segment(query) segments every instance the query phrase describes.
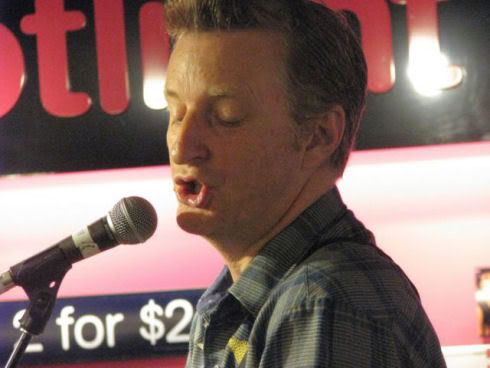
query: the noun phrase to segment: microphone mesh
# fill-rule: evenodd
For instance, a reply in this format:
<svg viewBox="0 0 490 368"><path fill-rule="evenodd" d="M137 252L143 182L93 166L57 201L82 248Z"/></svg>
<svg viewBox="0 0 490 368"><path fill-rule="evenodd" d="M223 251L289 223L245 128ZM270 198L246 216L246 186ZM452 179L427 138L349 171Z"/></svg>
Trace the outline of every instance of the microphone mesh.
<svg viewBox="0 0 490 368"><path fill-rule="evenodd" d="M152 236L156 229L157 225L157 215L153 206L144 198L134 196L121 199L116 203L108 215L114 227L114 235L117 241L121 244L133 244L142 243Z"/></svg>

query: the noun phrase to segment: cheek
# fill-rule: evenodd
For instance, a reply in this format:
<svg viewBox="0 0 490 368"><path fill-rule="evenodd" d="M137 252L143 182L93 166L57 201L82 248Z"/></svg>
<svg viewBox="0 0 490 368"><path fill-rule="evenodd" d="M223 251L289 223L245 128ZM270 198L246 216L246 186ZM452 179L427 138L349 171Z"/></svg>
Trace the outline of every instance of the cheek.
<svg viewBox="0 0 490 368"><path fill-rule="evenodd" d="M230 170L228 174L235 186L240 187L240 191L249 198L256 197L271 196L278 191L278 187L282 187L287 184L289 176L294 174L294 168L292 150L270 144L264 145L250 145L251 149L247 149L246 153L232 155L228 156L230 159L227 166Z"/></svg>
<svg viewBox="0 0 490 368"><path fill-rule="evenodd" d="M169 121L169 123L166 132L166 140L167 142L171 142L175 141L179 131L178 125Z"/></svg>
<svg viewBox="0 0 490 368"><path fill-rule="evenodd" d="M170 163L172 162L172 158L175 154L174 149L175 138L175 134L171 131L170 126L167 131L166 137L167 151L168 149Z"/></svg>
<svg viewBox="0 0 490 368"><path fill-rule="evenodd" d="M167 130L166 136L165 137L168 151L170 152L172 145L172 139L170 130L170 126Z"/></svg>
<svg viewBox="0 0 490 368"><path fill-rule="evenodd" d="M274 187L287 185L289 175L294 176L300 162L300 153L295 146L296 136L291 128L280 126L275 129L271 128L259 132L255 130L250 132L243 132L232 139L228 139L227 143L218 145L221 154L214 156L219 165L226 173L227 181L235 187L239 187L242 193L247 193L248 197L253 196L255 191L265 192L269 194L278 189ZM254 194L259 197L259 192Z"/></svg>

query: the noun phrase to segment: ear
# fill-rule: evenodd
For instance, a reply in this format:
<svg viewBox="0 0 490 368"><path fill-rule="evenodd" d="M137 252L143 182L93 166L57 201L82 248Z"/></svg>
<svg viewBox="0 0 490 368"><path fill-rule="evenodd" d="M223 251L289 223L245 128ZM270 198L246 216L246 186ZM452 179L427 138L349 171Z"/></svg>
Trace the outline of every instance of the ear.
<svg viewBox="0 0 490 368"><path fill-rule="evenodd" d="M346 124L345 112L342 106L335 104L324 114L310 123L314 125L310 131L306 142L303 166L305 168L317 168L324 165L329 162L332 155L341 142Z"/></svg>

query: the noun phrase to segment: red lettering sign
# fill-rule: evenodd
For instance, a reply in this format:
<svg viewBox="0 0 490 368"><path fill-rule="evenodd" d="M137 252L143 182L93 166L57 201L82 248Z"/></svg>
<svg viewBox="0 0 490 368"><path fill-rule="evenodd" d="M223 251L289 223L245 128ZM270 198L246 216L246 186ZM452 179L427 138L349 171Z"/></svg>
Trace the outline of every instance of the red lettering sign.
<svg viewBox="0 0 490 368"><path fill-rule="evenodd" d="M426 96L433 96L438 94L444 89L452 88L460 84L463 79L463 70L458 66L450 64L446 56L441 53L439 40L438 23L437 0L406 0L409 43L409 56L408 75L415 89L419 93Z"/></svg>
<svg viewBox="0 0 490 368"><path fill-rule="evenodd" d="M39 84L41 101L44 108L53 115L63 117L72 117L82 115L90 108L91 100L87 94L82 92L71 92L68 68L66 37L66 32L82 29L85 25L85 17L81 11L64 11L64 0L35 0L35 6L36 12L23 18L21 22L21 30L27 34L35 34L37 38Z"/></svg>
<svg viewBox="0 0 490 368"><path fill-rule="evenodd" d="M94 0L95 27L96 33L96 43L97 59L99 82L100 102L102 109L109 114L119 114L127 109L129 101L128 73L125 31L123 0Z"/></svg>
<svg viewBox="0 0 490 368"><path fill-rule="evenodd" d="M0 110L0 117L6 115L15 105L21 93L24 82L24 75L25 71L24 66L24 62L22 50L17 40L10 30L1 24L0 25Z"/></svg>
<svg viewBox="0 0 490 368"><path fill-rule="evenodd" d="M64 0L34 0L35 12L22 18L21 29L26 35L36 35L38 57L39 93L43 107L51 114L58 117L75 117L84 114L91 106L91 98L87 93L71 91L66 33L85 28L85 15L79 11L64 11ZM123 0L93 0L100 103L102 110L109 114L120 114L128 108L130 96ZM368 65L368 87L371 92L378 93L388 92L395 84L391 20L388 4L385 0L315 0L332 8L352 11L358 18L361 26L362 42ZM444 70L446 74L439 78L427 78L420 70L432 75L438 74L429 70L429 60L444 59L440 55L438 29L437 0L389 0L393 3L406 5L410 53L410 64L417 75L412 80L431 82L436 90L453 87L462 81L462 69L456 66L433 63L433 70ZM147 106L153 109L162 109L165 105L162 94L169 54L169 40L164 21L164 7L161 2L148 1L139 9L139 22L142 76L144 101ZM6 115L15 105L22 90L24 79L24 63L22 50L13 33L0 23L0 51L2 55L0 62L0 117ZM421 38L425 43L419 48Z"/></svg>
<svg viewBox="0 0 490 368"><path fill-rule="evenodd" d="M360 22L362 35L362 45L368 66L368 87L370 91L377 93L383 93L388 91L393 87L395 80L395 73L393 57L392 34L391 19L388 6L384 0L322 0L322 2L333 9L350 11L356 14Z"/></svg>
<svg viewBox="0 0 490 368"><path fill-rule="evenodd" d="M141 7L139 15L140 34L141 44L141 58L144 89L144 97L146 105L151 108L158 109L166 106L163 94L166 73L170 49L170 43L164 20L164 7L162 3L154 2L148 2Z"/></svg>

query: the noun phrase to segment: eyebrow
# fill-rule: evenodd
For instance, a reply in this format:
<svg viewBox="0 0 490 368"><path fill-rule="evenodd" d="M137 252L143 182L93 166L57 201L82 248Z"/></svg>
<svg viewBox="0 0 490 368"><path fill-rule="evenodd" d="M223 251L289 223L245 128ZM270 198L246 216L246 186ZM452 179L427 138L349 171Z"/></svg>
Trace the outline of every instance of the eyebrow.
<svg viewBox="0 0 490 368"><path fill-rule="evenodd" d="M238 93L235 89L226 88L220 87L211 87L208 91L209 96L214 97L222 98L231 97L237 97Z"/></svg>
<svg viewBox="0 0 490 368"><path fill-rule="evenodd" d="M234 89L225 88L219 87L211 87L208 91L208 96L214 98L220 99L221 98L234 98L238 97L239 93ZM169 89L165 88L164 90L164 94L166 98L171 98L178 99L180 98L178 92L172 89Z"/></svg>

